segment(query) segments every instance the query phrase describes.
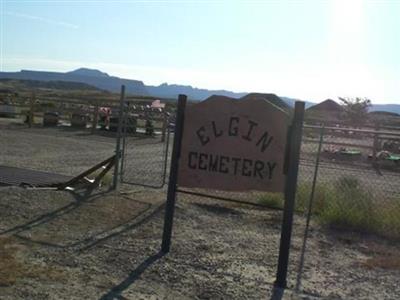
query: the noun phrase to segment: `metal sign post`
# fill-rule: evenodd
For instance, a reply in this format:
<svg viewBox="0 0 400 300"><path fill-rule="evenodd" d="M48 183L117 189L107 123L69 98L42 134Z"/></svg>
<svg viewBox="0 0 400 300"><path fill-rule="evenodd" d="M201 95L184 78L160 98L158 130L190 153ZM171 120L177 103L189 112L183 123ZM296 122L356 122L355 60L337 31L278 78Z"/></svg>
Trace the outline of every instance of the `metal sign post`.
<svg viewBox="0 0 400 300"><path fill-rule="evenodd" d="M178 101L177 118L176 118L174 142L173 145L171 161L171 167L169 177L167 197L166 207L165 212L164 227L162 241L162 245L161 249L163 253L168 253L170 249L172 230L176 196L178 174L179 160L181 150L181 146L182 136L184 128L184 113L186 105L187 99L186 95L179 95Z"/></svg>
<svg viewBox="0 0 400 300"><path fill-rule="evenodd" d="M287 273L289 257L291 238L293 218L295 200L299 162L301 145L303 120L304 116L304 102L297 101L295 104L295 108L293 120L290 130L288 143L287 164L287 172L284 196L285 196L284 211L282 225L280 245L278 267L275 286L281 288L286 288L287 284Z"/></svg>

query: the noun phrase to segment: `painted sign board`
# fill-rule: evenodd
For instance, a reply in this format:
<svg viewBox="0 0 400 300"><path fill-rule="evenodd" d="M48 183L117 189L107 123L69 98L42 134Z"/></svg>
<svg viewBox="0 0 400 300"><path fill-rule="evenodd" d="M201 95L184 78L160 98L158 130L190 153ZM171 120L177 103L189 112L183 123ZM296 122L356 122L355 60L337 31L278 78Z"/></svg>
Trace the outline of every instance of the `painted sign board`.
<svg viewBox="0 0 400 300"><path fill-rule="evenodd" d="M188 105L185 110L183 132L178 177L178 185L182 187L215 189L233 191L244 191L253 190L275 192L284 192L285 176L283 171L288 127L290 119L288 113L261 96L257 94L238 99L221 96L213 96L202 102L192 105Z"/></svg>

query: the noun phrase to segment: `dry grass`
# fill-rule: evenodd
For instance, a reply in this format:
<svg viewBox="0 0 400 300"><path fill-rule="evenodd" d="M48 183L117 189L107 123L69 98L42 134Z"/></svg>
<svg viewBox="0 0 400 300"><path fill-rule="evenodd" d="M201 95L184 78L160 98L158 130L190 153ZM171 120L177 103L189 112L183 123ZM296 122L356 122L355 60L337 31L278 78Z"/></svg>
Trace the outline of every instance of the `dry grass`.
<svg viewBox="0 0 400 300"><path fill-rule="evenodd" d="M328 184L320 184L316 186L313 205L313 213L319 222L329 228L341 229L365 233L371 233L392 240L400 240L400 199L394 198L379 199L364 187L360 183L358 179L344 176L340 178L335 182ZM307 208L311 191L311 185L303 182L298 184L296 199L296 211L301 212L305 211ZM282 194L267 193L257 199L259 203L272 208L282 208L284 201Z"/></svg>
<svg viewBox="0 0 400 300"><path fill-rule="evenodd" d="M25 261L23 255L24 247L13 238L9 237L0 237L0 286L10 286L15 284L19 279L28 278L34 278L43 281L59 281L64 279L64 272L60 269L58 269L41 264L35 264L29 261Z"/></svg>
<svg viewBox="0 0 400 300"><path fill-rule="evenodd" d="M390 270L400 270L400 256L392 254L393 255L385 256L381 255L370 258L363 262L362 265L370 269L376 268L380 268Z"/></svg>
<svg viewBox="0 0 400 300"><path fill-rule="evenodd" d="M23 272L24 268L22 263L17 260L16 255L18 247L13 243L11 238L0 238L0 286L7 286L11 285L15 283L17 279Z"/></svg>

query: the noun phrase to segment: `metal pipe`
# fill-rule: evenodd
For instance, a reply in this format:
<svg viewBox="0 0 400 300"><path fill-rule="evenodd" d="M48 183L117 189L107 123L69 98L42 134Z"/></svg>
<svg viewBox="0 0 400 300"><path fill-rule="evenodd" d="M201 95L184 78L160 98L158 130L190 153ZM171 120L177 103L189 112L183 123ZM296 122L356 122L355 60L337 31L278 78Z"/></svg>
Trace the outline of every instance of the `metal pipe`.
<svg viewBox="0 0 400 300"><path fill-rule="evenodd" d="M299 267L297 275L297 278L295 290L298 292L301 285L302 273L304 265L306 246L307 240L308 238L309 226L311 218L312 207L314 198L315 191L319 166L320 155L323 142L324 128L322 125L320 133L320 137L317 155L316 158L315 167L312 185L307 213L306 224L301 252Z"/></svg>
<svg viewBox="0 0 400 300"><path fill-rule="evenodd" d="M111 188L115 189L117 188L118 180L118 171L119 163L121 155L121 144L120 146L121 140L121 132L122 120L124 104L125 91L125 87L123 84L121 87L120 102L119 113L118 124L117 137L115 155L114 178L113 176L113 187Z"/></svg>

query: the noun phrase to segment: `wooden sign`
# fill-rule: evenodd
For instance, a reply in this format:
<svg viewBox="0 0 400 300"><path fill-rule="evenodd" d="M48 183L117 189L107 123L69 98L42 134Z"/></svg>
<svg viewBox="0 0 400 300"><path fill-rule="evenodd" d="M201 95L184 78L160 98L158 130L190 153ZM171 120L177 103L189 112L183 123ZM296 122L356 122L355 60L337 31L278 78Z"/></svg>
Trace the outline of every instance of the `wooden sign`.
<svg viewBox="0 0 400 300"><path fill-rule="evenodd" d="M269 102L260 95L251 95L239 100L221 96L213 96L202 102L186 107L184 117L184 126L178 176L178 185L184 187L194 187L234 191L241 191L254 190L276 192L283 192L285 180L283 172L289 117L285 111Z"/></svg>

